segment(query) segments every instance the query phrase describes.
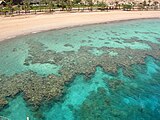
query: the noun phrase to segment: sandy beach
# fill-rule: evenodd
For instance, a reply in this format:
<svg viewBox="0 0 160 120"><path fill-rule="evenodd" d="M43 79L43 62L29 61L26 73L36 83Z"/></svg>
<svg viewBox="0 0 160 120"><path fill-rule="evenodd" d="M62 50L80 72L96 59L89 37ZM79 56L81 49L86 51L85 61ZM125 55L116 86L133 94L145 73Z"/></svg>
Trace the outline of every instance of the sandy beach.
<svg viewBox="0 0 160 120"><path fill-rule="evenodd" d="M77 13L55 13L51 14L35 15L29 15L10 17L0 17L0 41L22 35L44 31L53 29L57 29L61 28L77 26L82 25L92 24L99 23L116 21L125 20L137 19L148 18L160 18L160 11L111 11L109 12L97 12Z"/></svg>

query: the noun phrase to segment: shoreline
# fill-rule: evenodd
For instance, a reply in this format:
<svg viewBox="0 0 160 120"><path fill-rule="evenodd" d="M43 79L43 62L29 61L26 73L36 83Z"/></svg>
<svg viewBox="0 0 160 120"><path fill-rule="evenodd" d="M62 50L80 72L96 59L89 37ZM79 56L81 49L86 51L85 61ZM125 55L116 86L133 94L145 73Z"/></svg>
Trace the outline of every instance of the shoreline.
<svg viewBox="0 0 160 120"><path fill-rule="evenodd" d="M112 11L108 12L97 12L77 13L58 13L38 15L28 15L12 17L0 17L0 42L12 39L17 37L31 34L48 31L52 30L56 30L74 27L78 27L86 25L100 24L107 23L111 23L125 21L143 19L159 19L160 17L160 11Z"/></svg>

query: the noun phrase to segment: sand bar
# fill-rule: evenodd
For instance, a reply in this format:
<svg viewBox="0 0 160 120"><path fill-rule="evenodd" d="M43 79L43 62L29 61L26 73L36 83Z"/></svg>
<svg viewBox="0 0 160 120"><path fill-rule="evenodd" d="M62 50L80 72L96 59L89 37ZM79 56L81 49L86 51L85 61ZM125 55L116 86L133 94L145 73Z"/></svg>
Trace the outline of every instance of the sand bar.
<svg viewBox="0 0 160 120"><path fill-rule="evenodd" d="M55 13L51 14L35 15L28 15L12 17L0 17L0 41L2 41L6 39L12 38L16 36L28 34L36 32L44 31L53 29L57 29L61 28L70 27L76 26L83 25L98 23L108 22L124 20L136 19L149 18L160 18L160 11L112 11L108 12L97 12L77 13L58 13L60 14Z"/></svg>

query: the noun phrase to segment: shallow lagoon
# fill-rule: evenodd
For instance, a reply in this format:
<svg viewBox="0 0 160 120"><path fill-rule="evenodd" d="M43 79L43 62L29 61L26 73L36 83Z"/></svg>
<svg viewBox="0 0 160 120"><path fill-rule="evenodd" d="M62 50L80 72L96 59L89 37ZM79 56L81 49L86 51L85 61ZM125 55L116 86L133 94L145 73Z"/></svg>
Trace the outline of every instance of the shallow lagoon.
<svg viewBox="0 0 160 120"><path fill-rule="evenodd" d="M54 75L59 77L63 76L63 72L68 63L71 67L69 73L72 67L76 67L79 62L74 56L75 53L78 59L82 59L80 65L85 66L87 65L81 56L86 53L93 58L97 60L93 61L89 59L88 62L91 61L91 66L95 61L96 64L98 57L100 65L95 64L95 72L91 71L91 74L87 77L79 72L75 75L71 77L71 81L65 85L65 91L61 97L57 100L52 100L47 103L40 104L38 109L35 109L33 105L28 104L28 100L26 103L25 91L21 88L20 92L11 97L12 96L7 97L9 104L1 110L0 115L4 116L12 120L24 120L28 115L31 120L39 120L41 119L48 120L122 120L128 119L135 120L160 120L160 60L159 62L160 55L157 50L160 48L160 19L150 19L148 20L138 20L115 23L92 25L65 29L34 34L16 38L9 41L0 42L0 62L0 73L11 78L15 73L20 74L31 70L41 77L46 77L49 75ZM118 64L117 72L107 71L101 61L105 61L103 58L104 55L109 57L108 60L111 59L110 64ZM120 62L127 61L127 59L122 60L124 54L127 58L134 62L129 63L130 69L127 71L133 75L128 76L124 74L125 70L125 66L120 65L115 59L122 59ZM138 62L139 57L134 57L137 50L140 55L144 52L141 59L145 59L143 64ZM124 50L131 51L125 55ZM3 77L1 77L1 81L3 81Z"/></svg>

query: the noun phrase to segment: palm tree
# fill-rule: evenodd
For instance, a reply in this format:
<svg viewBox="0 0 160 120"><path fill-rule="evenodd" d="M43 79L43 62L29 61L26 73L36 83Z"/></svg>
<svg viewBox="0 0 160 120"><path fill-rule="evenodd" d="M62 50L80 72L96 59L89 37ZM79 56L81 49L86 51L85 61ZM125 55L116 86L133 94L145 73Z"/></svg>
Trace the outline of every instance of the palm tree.
<svg viewBox="0 0 160 120"><path fill-rule="evenodd" d="M106 9L106 5L107 6L105 2L98 2L98 8L99 6L101 11Z"/></svg>
<svg viewBox="0 0 160 120"><path fill-rule="evenodd" d="M157 4L158 6L158 1L154 1L153 6L154 4L154 10L157 10L158 8Z"/></svg>
<svg viewBox="0 0 160 120"><path fill-rule="evenodd" d="M143 6L146 6L147 5L145 0L143 2Z"/></svg>
<svg viewBox="0 0 160 120"><path fill-rule="evenodd" d="M118 7L119 2L117 1L115 1L115 9L119 8Z"/></svg>
<svg viewBox="0 0 160 120"><path fill-rule="evenodd" d="M131 10L133 6L130 4L123 4L123 10L126 11L130 11Z"/></svg>
<svg viewBox="0 0 160 120"><path fill-rule="evenodd" d="M81 2L81 6L83 7L82 11L84 11L85 7L85 3Z"/></svg>
<svg viewBox="0 0 160 120"><path fill-rule="evenodd" d="M90 11L94 10L93 9L93 0L86 0L87 3L90 8Z"/></svg>
<svg viewBox="0 0 160 120"><path fill-rule="evenodd" d="M2 8L3 8L0 4L0 16L2 13Z"/></svg>
<svg viewBox="0 0 160 120"><path fill-rule="evenodd" d="M73 2L73 5L77 5L78 9L78 12L80 10L81 2L81 0L73 0L72 4Z"/></svg>
<svg viewBox="0 0 160 120"><path fill-rule="evenodd" d="M7 2L7 7L9 8L10 14L13 14L13 9L14 11L13 6L13 1L11 0Z"/></svg>
<svg viewBox="0 0 160 120"><path fill-rule="evenodd" d="M150 6L151 0L148 0L149 5L148 3L149 7Z"/></svg>
<svg viewBox="0 0 160 120"><path fill-rule="evenodd" d="M66 7L67 0L57 0L57 4L59 4L57 6L62 8L62 10L63 12Z"/></svg>
<svg viewBox="0 0 160 120"><path fill-rule="evenodd" d="M68 12L69 11L71 11L73 6L72 1L71 0L67 0L66 3Z"/></svg>
<svg viewBox="0 0 160 120"><path fill-rule="evenodd" d="M134 7L136 6L136 3L134 2L132 2L132 8L134 11Z"/></svg>
<svg viewBox="0 0 160 120"><path fill-rule="evenodd" d="M19 15L20 15L21 7L21 5L19 3L17 6Z"/></svg>
<svg viewBox="0 0 160 120"><path fill-rule="evenodd" d="M144 0L143 3L143 9L147 6L146 1Z"/></svg>
<svg viewBox="0 0 160 120"><path fill-rule="evenodd" d="M28 10L30 13L29 9L30 11L30 0L24 0L23 3L23 9L25 10L25 14L26 14Z"/></svg>
<svg viewBox="0 0 160 120"><path fill-rule="evenodd" d="M48 2L48 7L50 12L52 12L54 8L54 1L50 0Z"/></svg>

